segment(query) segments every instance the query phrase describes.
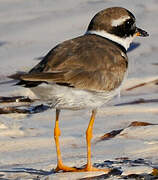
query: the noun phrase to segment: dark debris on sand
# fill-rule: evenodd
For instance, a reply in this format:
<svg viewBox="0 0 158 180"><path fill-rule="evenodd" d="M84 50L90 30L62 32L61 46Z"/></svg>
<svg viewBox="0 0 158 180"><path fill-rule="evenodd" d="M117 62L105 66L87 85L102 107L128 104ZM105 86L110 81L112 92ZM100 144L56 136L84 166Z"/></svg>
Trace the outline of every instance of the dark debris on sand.
<svg viewBox="0 0 158 180"><path fill-rule="evenodd" d="M122 158L117 158L117 159L113 161L111 160L107 160L102 163L98 163L94 164L95 167L102 168L107 168L107 167L112 169L112 171L110 173L97 176L84 178L78 179L81 180L94 180L111 179L115 179L113 180L120 179L124 179L141 180L158 180L158 169L155 168L154 167L152 172L148 174L146 173L138 174L134 174L122 175L123 171L121 167L124 166L133 167L146 166L151 167L153 166L152 162L149 161L141 158L135 160L131 160L126 157L120 157Z"/></svg>
<svg viewBox="0 0 158 180"><path fill-rule="evenodd" d="M50 106L41 104L40 105L32 106L32 103L36 101L37 100L30 99L29 97L21 96L16 96L12 97L0 97L0 105L3 107L0 107L0 114L9 114L13 113L30 114L39 113L44 111L50 108Z"/></svg>

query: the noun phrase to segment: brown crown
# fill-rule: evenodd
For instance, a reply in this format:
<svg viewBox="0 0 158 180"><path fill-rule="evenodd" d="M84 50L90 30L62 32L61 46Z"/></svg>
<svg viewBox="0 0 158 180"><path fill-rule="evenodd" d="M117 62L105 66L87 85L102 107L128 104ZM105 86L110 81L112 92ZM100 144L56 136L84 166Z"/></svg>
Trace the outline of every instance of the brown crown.
<svg viewBox="0 0 158 180"><path fill-rule="evenodd" d="M123 16L128 16L134 20L135 20L135 18L133 14L126 9L121 7L111 7L113 8L108 8L97 13L92 19L89 25L87 30L89 31L91 30L96 31L101 30L105 30L106 32L110 32L112 27L111 25L112 21L113 20L118 19Z"/></svg>

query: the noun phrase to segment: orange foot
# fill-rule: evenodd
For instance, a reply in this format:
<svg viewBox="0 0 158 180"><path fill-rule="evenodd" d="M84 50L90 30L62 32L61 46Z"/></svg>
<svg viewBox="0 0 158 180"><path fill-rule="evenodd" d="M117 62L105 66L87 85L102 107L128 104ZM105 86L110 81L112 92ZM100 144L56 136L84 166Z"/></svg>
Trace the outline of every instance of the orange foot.
<svg viewBox="0 0 158 180"><path fill-rule="evenodd" d="M56 169L55 168L55 172L63 171L64 172L83 172L94 171L92 172L101 171L107 173L108 173L112 170L108 168L106 169L99 169L92 166L88 167L86 166L85 168L81 168L69 167L62 164L63 165L58 165Z"/></svg>

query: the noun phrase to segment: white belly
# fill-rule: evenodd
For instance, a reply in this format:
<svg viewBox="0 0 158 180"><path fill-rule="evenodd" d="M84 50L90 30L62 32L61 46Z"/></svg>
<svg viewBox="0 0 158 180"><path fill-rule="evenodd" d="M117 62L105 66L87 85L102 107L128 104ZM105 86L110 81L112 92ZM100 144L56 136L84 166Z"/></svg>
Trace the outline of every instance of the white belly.
<svg viewBox="0 0 158 180"><path fill-rule="evenodd" d="M41 100L51 104L53 108L62 109L75 109L73 110L80 109L94 109L101 106L111 99L114 96L118 94L119 94L120 88L110 92L99 92L83 90L62 86L55 84L49 84L43 83L38 86L31 89L37 97L41 99Z"/></svg>

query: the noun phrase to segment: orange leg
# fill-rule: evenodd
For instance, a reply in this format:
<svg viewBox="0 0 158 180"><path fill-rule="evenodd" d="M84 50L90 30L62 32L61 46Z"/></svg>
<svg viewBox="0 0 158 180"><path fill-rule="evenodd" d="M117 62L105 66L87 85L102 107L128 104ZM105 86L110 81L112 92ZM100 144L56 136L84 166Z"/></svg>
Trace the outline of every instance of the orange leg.
<svg viewBox="0 0 158 180"><path fill-rule="evenodd" d="M93 110L92 113L90 121L88 127L86 131L86 135L87 147L87 163L86 167L88 171L91 171L93 169L91 161L91 141L93 134L93 126L95 118L96 112L97 111Z"/></svg>
<svg viewBox="0 0 158 180"><path fill-rule="evenodd" d="M59 127L59 116L60 110L57 109L56 112L56 118L54 132L54 137L56 146L57 158L57 166L55 170L57 172L61 170L66 171L64 172L74 171L77 169L75 168L68 167L64 165L63 164L61 154L59 141L59 137L61 133Z"/></svg>
<svg viewBox="0 0 158 180"><path fill-rule="evenodd" d="M96 114L96 110L92 110L92 114L91 117L86 133L87 149L87 164L85 168L83 169L86 171L103 171L107 173L110 172L110 169L106 168L108 169L99 169L92 166L91 157L91 141L93 134L93 126Z"/></svg>
<svg viewBox="0 0 158 180"><path fill-rule="evenodd" d="M90 121L86 132L87 148L87 162L86 167L82 169L80 168L69 167L64 165L63 164L61 156L59 141L60 132L59 125L59 116L60 110L56 110L56 118L54 132L54 137L56 145L57 159L57 166L55 170L57 172L61 170L65 172L78 172L95 171L102 171L107 173L111 170L109 169L98 169L93 167L91 161L91 147L92 131L94 122L96 113L96 110L93 110L92 113Z"/></svg>

